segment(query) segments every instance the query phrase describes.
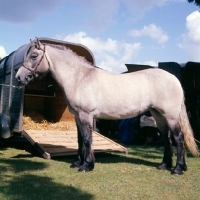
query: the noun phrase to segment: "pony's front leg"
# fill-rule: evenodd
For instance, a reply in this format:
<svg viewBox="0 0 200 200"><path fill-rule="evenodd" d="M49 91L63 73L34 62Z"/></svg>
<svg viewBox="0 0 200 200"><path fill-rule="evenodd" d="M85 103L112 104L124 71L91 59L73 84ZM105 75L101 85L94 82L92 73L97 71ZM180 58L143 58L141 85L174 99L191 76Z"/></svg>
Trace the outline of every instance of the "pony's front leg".
<svg viewBox="0 0 200 200"><path fill-rule="evenodd" d="M83 138L81 133L80 126L77 124L80 123L78 119L76 118L75 117L77 129L78 146L78 154L74 161L73 162L70 167L72 168L79 167L83 164L84 160L84 153L85 149L83 141Z"/></svg>
<svg viewBox="0 0 200 200"><path fill-rule="evenodd" d="M78 128L80 131L80 136L79 140L84 141L83 142L85 149L84 159L82 163L82 160L83 154L81 153L83 149L81 145L81 142L79 141L79 148L78 153L81 159L80 164L81 162L81 166L79 167L79 171L82 172L90 171L93 170L95 162L95 161L92 148L92 126L93 118L87 114L85 113L79 113L79 117L77 120L77 124Z"/></svg>
<svg viewBox="0 0 200 200"><path fill-rule="evenodd" d="M171 173L175 175L181 175L183 174L183 170L185 171L187 170L187 166L185 160L185 153L184 138L183 133L181 131L177 131L176 133L175 131L174 137L177 144L177 160L175 168L173 169Z"/></svg>

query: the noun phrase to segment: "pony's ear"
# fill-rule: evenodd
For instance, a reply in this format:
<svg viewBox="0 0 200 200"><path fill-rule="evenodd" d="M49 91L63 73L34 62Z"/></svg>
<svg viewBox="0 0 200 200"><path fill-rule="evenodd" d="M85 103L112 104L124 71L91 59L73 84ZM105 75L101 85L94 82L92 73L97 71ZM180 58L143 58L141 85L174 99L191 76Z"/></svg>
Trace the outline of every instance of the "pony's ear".
<svg viewBox="0 0 200 200"><path fill-rule="evenodd" d="M41 49L42 44L40 42L38 38L36 37L35 47L38 49Z"/></svg>
<svg viewBox="0 0 200 200"><path fill-rule="evenodd" d="M30 39L31 46L35 45L34 44L32 40Z"/></svg>

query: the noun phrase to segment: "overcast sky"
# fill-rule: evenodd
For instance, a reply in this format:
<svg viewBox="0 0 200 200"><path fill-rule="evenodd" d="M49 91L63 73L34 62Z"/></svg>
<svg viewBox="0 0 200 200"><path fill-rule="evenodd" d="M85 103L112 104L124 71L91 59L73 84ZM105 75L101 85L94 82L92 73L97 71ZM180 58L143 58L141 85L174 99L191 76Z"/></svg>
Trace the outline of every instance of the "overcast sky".
<svg viewBox="0 0 200 200"><path fill-rule="evenodd" d="M83 44L89 48L93 53L96 60L96 65L110 71L117 73L126 71L125 64L148 64L153 66L157 66L159 62L168 62L172 61L180 63L184 63L189 61L200 62L200 15L199 8L193 4L189 4L187 0L89 0L0 0L0 57L4 57L36 37L45 37Z"/></svg>

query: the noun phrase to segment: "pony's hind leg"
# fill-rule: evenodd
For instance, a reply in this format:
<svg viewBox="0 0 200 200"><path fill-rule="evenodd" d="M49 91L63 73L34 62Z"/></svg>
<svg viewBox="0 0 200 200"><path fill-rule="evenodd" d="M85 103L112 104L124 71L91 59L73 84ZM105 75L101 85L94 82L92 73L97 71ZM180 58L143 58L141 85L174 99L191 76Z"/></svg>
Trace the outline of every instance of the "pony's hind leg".
<svg viewBox="0 0 200 200"><path fill-rule="evenodd" d="M185 155L186 151L185 153L184 137L183 133L181 131L179 124L177 124L172 130L173 136L177 146L177 159L175 168L173 169L171 173L175 175L181 175L183 174L183 170L185 171L187 170L187 166L185 160Z"/></svg>
<svg viewBox="0 0 200 200"><path fill-rule="evenodd" d="M76 121L78 129L78 143L79 147L78 152L78 156L76 160L72 163L71 167L79 167L79 170L80 172L84 172L93 170L95 162L94 161L94 157L92 147L92 121L94 120L85 113L79 113L79 115L76 119Z"/></svg>
<svg viewBox="0 0 200 200"><path fill-rule="evenodd" d="M164 142L164 154L162 162L157 168L161 170L163 170L170 169L172 166L172 158L173 154L171 142L171 133L168 127L166 119L156 110L155 109L151 109L150 111L152 115L155 119L157 124L158 129L159 129L163 136Z"/></svg>

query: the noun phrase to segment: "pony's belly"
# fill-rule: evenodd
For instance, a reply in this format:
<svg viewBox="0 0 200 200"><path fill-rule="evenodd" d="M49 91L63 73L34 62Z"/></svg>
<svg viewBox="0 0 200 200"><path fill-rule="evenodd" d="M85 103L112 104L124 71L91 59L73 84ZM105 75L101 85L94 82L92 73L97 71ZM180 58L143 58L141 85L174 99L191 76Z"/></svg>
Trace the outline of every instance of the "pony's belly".
<svg viewBox="0 0 200 200"><path fill-rule="evenodd" d="M124 112L117 111L113 112L101 112L95 115L94 114L94 118L105 119L112 119L110 120L114 119L112 120L119 119L123 119L132 118L137 116L142 113L137 110L134 111Z"/></svg>
<svg viewBox="0 0 200 200"><path fill-rule="evenodd" d="M94 116L95 118L110 119L124 119L131 118L135 117L139 115L148 109L149 105L149 102L139 102L132 100L134 99L128 98L131 100L127 101L118 101L118 102L114 104L114 102L107 105L101 106L101 107L99 106L97 110L99 111L97 112L96 112ZM125 103L120 103L120 102L124 102Z"/></svg>

